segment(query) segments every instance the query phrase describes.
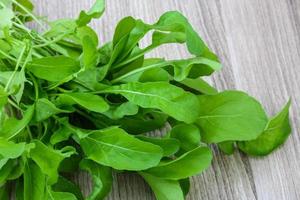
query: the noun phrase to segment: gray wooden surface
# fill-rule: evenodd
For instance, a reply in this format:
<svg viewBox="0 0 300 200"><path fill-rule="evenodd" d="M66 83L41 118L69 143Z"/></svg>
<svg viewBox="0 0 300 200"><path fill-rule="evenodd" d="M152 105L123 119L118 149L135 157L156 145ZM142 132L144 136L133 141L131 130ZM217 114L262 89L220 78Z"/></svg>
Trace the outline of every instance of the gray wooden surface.
<svg viewBox="0 0 300 200"><path fill-rule="evenodd" d="M300 199L300 131L299 119L300 111L300 0L150 0L107 0L107 9L103 18L98 21L94 21L92 25L98 32L102 42L110 40L115 26L118 20L125 16L130 15L141 18L148 22L154 22L164 11L177 10L183 12L213 50L218 54L225 68L213 77L212 81L220 89L240 89L248 92L260 100L265 106L269 114L275 114L291 96L293 100L293 106L291 110L291 118L293 125L293 133L284 146L266 158L249 158L238 153L228 157L217 151L212 165L205 173L193 178L192 187L188 199L233 200L257 199L262 200L295 200ZM139 200L154 199L153 193L140 178L134 175L123 175L117 177L109 200ZM48 15L51 20L61 17L74 17L82 9L87 8L92 4L93 0L34 0L37 4L37 13L44 15ZM174 57L187 56L184 49L167 46L158 50L152 54L168 57ZM84 174L77 179L87 192L90 186L88 179Z"/></svg>

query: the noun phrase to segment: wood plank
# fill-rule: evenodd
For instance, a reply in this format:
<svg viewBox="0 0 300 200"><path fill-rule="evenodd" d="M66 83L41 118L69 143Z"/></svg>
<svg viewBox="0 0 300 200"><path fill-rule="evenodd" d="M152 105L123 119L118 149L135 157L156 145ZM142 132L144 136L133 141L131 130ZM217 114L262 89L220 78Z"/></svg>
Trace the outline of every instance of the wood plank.
<svg viewBox="0 0 300 200"><path fill-rule="evenodd" d="M263 103L270 114L275 114L291 95L293 100L293 107L291 111L294 130L292 136L282 148L266 158L249 158L237 152L232 156L225 156L216 150L212 166L205 173L193 178L192 187L188 199L268 199L300 199L300 136L299 132L300 128L299 122L300 110L300 70L299 66L300 60L300 2L296 0L203 0L199 1L195 0L154 0L150 1L132 0L109 0L107 4L107 11L102 19L92 23L98 32L102 43L111 39L117 21L123 17L129 15L141 18L148 22L154 22L164 12L170 10L178 10L184 13L209 45L219 55L224 67L223 71L213 76L213 81L219 89L242 89L256 97ZM131 174L117 175L111 195L108 199L114 200L125 199L133 200L148 199L154 199L153 194L140 177ZM48 15L51 20L63 17L74 17L81 9L88 8L94 0L55 0L41 1L35 0L37 4L37 12L43 15ZM158 49L149 56L182 57L187 55L183 47L173 48L169 46ZM78 180L87 193L91 185L86 175L81 175Z"/></svg>

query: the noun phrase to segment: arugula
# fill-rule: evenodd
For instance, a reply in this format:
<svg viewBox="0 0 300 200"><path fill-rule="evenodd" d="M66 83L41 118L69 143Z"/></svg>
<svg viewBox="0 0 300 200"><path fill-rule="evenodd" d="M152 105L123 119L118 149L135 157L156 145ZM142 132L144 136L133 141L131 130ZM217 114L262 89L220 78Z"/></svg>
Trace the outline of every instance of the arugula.
<svg viewBox="0 0 300 200"><path fill-rule="evenodd" d="M203 172L210 164L213 156L209 144L216 144L218 148L227 154L232 154L236 148L247 154L257 156L268 155L285 142L291 131L289 116L290 101L275 117L269 119L259 102L245 93L238 91L219 91L207 82L205 78L222 68L216 55L210 50L185 17L177 11L166 12L152 25L129 16L121 20L116 27L112 40L102 45L95 31L88 25L90 21L101 17L105 9L105 0L97 0L88 11L81 11L77 19L59 19L53 22L46 22L33 13L34 4L29 0L0 0L0 199L8 199L11 192L9 185L15 185L16 191L13 196L18 200L102 200L110 193L113 182L113 174L128 171L136 173L143 177L152 189L158 200L183 200L190 190L190 177ZM147 54L162 45L171 43L184 44L191 55L187 58L179 58L172 60L161 58L151 58ZM92 190L86 198L74 181L69 180L69 173L77 173L79 169L86 172L92 177ZM148 133L164 127L167 123L170 128L169 132L159 137ZM151 35L151 44L143 48L138 45L147 33ZM25 24L30 21L34 21L41 31L30 29Z"/></svg>

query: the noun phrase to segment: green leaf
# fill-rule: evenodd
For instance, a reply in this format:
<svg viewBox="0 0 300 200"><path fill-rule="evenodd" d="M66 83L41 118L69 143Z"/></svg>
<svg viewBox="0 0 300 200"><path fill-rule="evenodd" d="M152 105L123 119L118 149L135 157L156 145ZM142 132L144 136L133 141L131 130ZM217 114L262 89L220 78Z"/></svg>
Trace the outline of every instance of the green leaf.
<svg viewBox="0 0 300 200"><path fill-rule="evenodd" d="M133 82L132 83L124 84L110 87L100 92L103 93L108 93L121 94L131 102L144 108L154 108L159 109L174 118L180 121L183 121L187 123L191 123L195 121L198 116L199 104L196 97L193 94L186 92L180 88L164 82L143 83Z"/></svg>
<svg viewBox="0 0 300 200"><path fill-rule="evenodd" d="M31 120L35 109L34 105L33 105L29 107L28 107L26 111L25 111L22 119L20 120L18 120L14 118L10 118L4 122L4 123L3 127L0 127L0 135L4 138L5 138L9 139L14 137L18 134L29 124Z"/></svg>
<svg viewBox="0 0 300 200"><path fill-rule="evenodd" d="M73 147L67 146L60 150L55 150L52 148L48 146L37 140L35 140L35 148L30 151L30 156L35 163L40 167L43 173L47 175L49 184L53 184L57 182L58 176L58 168L62 160L70 156L75 153L75 149Z"/></svg>
<svg viewBox="0 0 300 200"><path fill-rule="evenodd" d="M76 196L76 200L84 200L84 198L79 187L69 180L61 176L58 179L57 183L52 186L52 190L55 192L64 192L74 194Z"/></svg>
<svg viewBox="0 0 300 200"><path fill-rule="evenodd" d="M55 82L61 81L71 76L80 70L80 66L79 62L69 57L61 56L58 56L54 57L46 57L42 58L34 59L29 63L27 65L27 69L35 75L36 77L50 81Z"/></svg>
<svg viewBox="0 0 300 200"><path fill-rule="evenodd" d="M163 156L170 156L174 154L179 150L180 142L178 140L171 138L160 138L148 137L140 135L137 136L137 138L146 142L147 142L160 146L163 150Z"/></svg>
<svg viewBox="0 0 300 200"><path fill-rule="evenodd" d="M185 197L186 197L189 192L190 188L190 182L189 178L185 178L187 179L183 179L179 180L179 183Z"/></svg>
<svg viewBox="0 0 300 200"><path fill-rule="evenodd" d="M0 170L0 185L1 185L5 184L8 179L9 176L16 163L14 160L8 160L2 167Z"/></svg>
<svg viewBox="0 0 300 200"><path fill-rule="evenodd" d="M45 98L41 98L36 101L36 107L35 112L34 119L38 122L48 119L50 117L59 113L64 113L69 112L71 111L63 110L62 110L56 107L52 102Z"/></svg>
<svg viewBox="0 0 300 200"><path fill-rule="evenodd" d="M206 82L202 79L201 78L193 79L187 78L179 82L182 84L203 94L210 95L214 95L218 93L218 92L215 88L211 86Z"/></svg>
<svg viewBox="0 0 300 200"><path fill-rule="evenodd" d="M119 21L119 22L116 27L113 38L113 46L115 47L121 40L123 38L128 36L135 26L136 24L136 20L130 16L128 16Z"/></svg>
<svg viewBox="0 0 300 200"><path fill-rule="evenodd" d="M150 186L153 191L155 195L157 200L185 200L184 195L181 189L179 182L175 180L168 180L160 178L144 172L138 172L145 180Z"/></svg>
<svg viewBox="0 0 300 200"><path fill-rule="evenodd" d="M24 89L24 85L26 81L26 79L24 71L23 70L21 71L17 71L15 72L11 71L1 72L0 77L0 84L2 84L7 87L7 93L14 96L15 97L17 102L19 103L23 95ZM7 85L10 79L11 79L10 84L7 86Z"/></svg>
<svg viewBox="0 0 300 200"><path fill-rule="evenodd" d="M72 130L71 130L67 127L63 125L59 125L61 126L52 134L50 139L50 143L54 145L60 142L68 140L72 133Z"/></svg>
<svg viewBox="0 0 300 200"><path fill-rule="evenodd" d="M57 38L62 36L63 35L69 35L73 33L75 33L77 26L75 21L71 19L59 19L49 23L50 27L50 28L45 34L44 32L44 37L51 38Z"/></svg>
<svg viewBox="0 0 300 200"><path fill-rule="evenodd" d="M35 163L30 160L28 160L25 165L24 174L24 200L38 200L47 199L46 186L46 177L41 170Z"/></svg>
<svg viewBox="0 0 300 200"><path fill-rule="evenodd" d="M105 115L112 119L120 119L124 117L124 116L133 115L137 114L139 109L138 106L130 102L126 102L116 107L111 107L107 112L103 113Z"/></svg>
<svg viewBox="0 0 300 200"><path fill-rule="evenodd" d="M170 31L183 32L186 36L186 41L187 47L190 53L197 56L210 56L214 57L207 47L203 41L199 36L194 30L185 17L180 13L176 11L169 11L171 12L167 12L161 16L159 20L155 25L159 31Z"/></svg>
<svg viewBox="0 0 300 200"><path fill-rule="evenodd" d="M212 74L212 73L221 69L221 66L219 62L205 58L199 57L195 57L197 58L194 58L183 60L172 61L171 64L174 68L174 79L177 81L182 81L188 77L195 78L197 78L201 76L206 76Z"/></svg>
<svg viewBox="0 0 300 200"><path fill-rule="evenodd" d="M90 37L86 36L84 36L82 40L83 52L82 57L81 59L85 70L86 69L92 68L96 67L98 59L99 53L98 55L97 49L97 45Z"/></svg>
<svg viewBox="0 0 300 200"><path fill-rule="evenodd" d="M92 177L93 183L93 187L92 191L86 199L87 200L101 200L103 199L110 193L112 185L113 178L112 176L112 172L111 168L99 165L99 164L90 160L86 159L82 160L80 164L80 168L87 171Z"/></svg>
<svg viewBox="0 0 300 200"><path fill-rule="evenodd" d="M8 97L9 95L5 92L4 88L0 85L0 109L1 113L4 106L7 102L8 101Z"/></svg>
<svg viewBox="0 0 300 200"><path fill-rule="evenodd" d="M48 200L77 200L76 196L74 194L66 192L55 192L50 190L49 192L48 190L49 195L48 196Z"/></svg>
<svg viewBox="0 0 300 200"><path fill-rule="evenodd" d="M7 185L2 185L4 186L0 186L0 199L3 200L10 200L9 195L9 191L8 193L9 190Z"/></svg>
<svg viewBox="0 0 300 200"><path fill-rule="evenodd" d="M171 129L170 136L172 138L178 139L176 140L180 141L180 147L183 152L186 152L198 147L200 144L200 140L201 138L199 129L194 125L183 124L179 124L175 126Z"/></svg>
<svg viewBox="0 0 300 200"><path fill-rule="evenodd" d="M289 121L289 108L291 104L291 101L289 101L282 110L282 111L275 116L271 119L269 121L265 129L262 133L257 139L249 141L241 142L238 143L238 147L244 152L250 155L259 156L263 156L269 154L285 142L291 132L291 127Z"/></svg>
<svg viewBox="0 0 300 200"><path fill-rule="evenodd" d="M96 1L92 7L88 12L82 11L81 11L79 16L76 22L78 26L84 26L90 22L93 18L100 18L103 13L105 9L105 0L96 0Z"/></svg>
<svg viewBox="0 0 300 200"><path fill-rule="evenodd" d="M162 150L159 146L146 142L139 140L128 134L123 130L119 128L115 127L111 127L106 129L94 131L91 132L80 140L80 144L86 156L90 159L98 163L103 165L112 167L119 170L141 170L149 168L157 165L162 157Z"/></svg>
<svg viewBox="0 0 300 200"><path fill-rule="evenodd" d="M210 165L212 158L212 154L209 148L205 147L198 147L184 154L175 160L162 162L157 166L149 169L145 171L145 172L154 176L159 177L164 179L177 180L187 178L189 177L200 173L210 166L208 165Z"/></svg>
<svg viewBox="0 0 300 200"><path fill-rule="evenodd" d="M60 95L58 100L61 104L70 105L78 104L83 107L91 111L102 113L108 110L109 108L109 106L104 99L100 96L88 93L65 93Z"/></svg>
<svg viewBox="0 0 300 200"><path fill-rule="evenodd" d="M128 118L124 118L119 120L120 126L122 128L131 134L140 134L155 130L161 128L165 125L167 121L168 115L165 114L161 112L147 112L145 113L139 113L138 115Z"/></svg>
<svg viewBox="0 0 300 200"><path fill-rule="evenodd" d="M228 155L229 155L233 154L235 149L234 144L235 143L231 141L228 141L224 142L218 143L218 148L223 152Z"/></svg>
<svg viewBox="0 0 300 200"><path fill-rule="evenodd" d="M4 28L9 27L9 29L12 25L12 19L13 19L15 14L14 13L11 8L5 7L4 8L0 8L0 30L2 30Z"/></svg>
<svg viewBox="0 0 300 200"><path fill-rule="evenodd" d="M7 140L0 138L0 157L2 156L4 158L10 159L14 159L20 157L23 153L25 150L25 144L24 142L20 143L15 143L11 141L7 141Z"/></svg>
<svg viewBox="0 0 300 200"><path fill-rule="evenodd" d="M199 99L200 105L205 105L200 107L199 118L198 116L197 123L202 131L201 133L204 141L208 143L217 143L225 141L243 141L255 139L261 134L265 127L267 123L267 117L261 105L253 98L242 92L236 91L227 91L214 95L202 95L198 97Z"/></svg>

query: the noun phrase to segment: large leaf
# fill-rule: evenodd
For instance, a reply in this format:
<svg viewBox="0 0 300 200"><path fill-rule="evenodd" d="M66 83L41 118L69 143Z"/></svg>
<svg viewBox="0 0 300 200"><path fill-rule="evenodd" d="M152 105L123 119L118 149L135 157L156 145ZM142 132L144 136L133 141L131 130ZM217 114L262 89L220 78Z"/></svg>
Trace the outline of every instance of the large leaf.
<svg viewBox="0 0 300 200"><path fill-rule="evenodd" d="M145 171L145 172L154 176L166 179L174 180L178 180L186 178L200 173L207 168L208 168L211 162L212 158L212 154L209 148L205 147L198 147L184 154L175 160L162 162L157 166L149 169Z"/></svg>
<svg viewBox="0 0 300 200"><path fill-rule="evenodd" d="M154 108L159 109L166 113L177 120L187 122L185 123L190 123L195 121L199 114L199 103L196 97L192 94L172 85L165 82L141 83L135 82L130 83L111 87L99 92L104 93L109 93L120 94L127 98L130 101L144 108Z"/></svg>
<svg viewBox="0 0 300 200"><path fill-rule="evenodd" d="M61 81L69 77L80 70L80 66L79 62L69 57L61 56L58 56L54 57L47 57L35 59L28 63L27 68L30 71L37 77L41 79L44 79L49 81L56 82Z"/></svg>
<svg viewBox="0 0 300 200"><path fill-rule="evenodd" d="M225 141L243 141L256 139L260 135L264 129L267 123L267 117L261 105L253 98L242 92L236 91L227 91L214 95L203 95L199 96L200 108L199 116L197 122L202 131L201 133L204 141L210 143L217 143Z"/></svg>
<svg viewBox="0 0 300 200"><path fill-rule="evenodd" d="M81 136L80 144L86 156L90 159L98 163L103 165L112 167L116 169L123 170L141 170L149 168L157 165L162 157L162 150L159 146L139 140L128 134L123 130L119 128L115 127L111 127L106 129L101 130L93 131L87 135Z"/></svg>
<svg viewBox="0 0 300 200"><path fill-rule="evenodd" d="M244 152L251 155L260 156L266 155L270 153L285 142L287 138L290 134L291 133L291 129L289 121L289 109L291 102L289 101L282 110L282 111L275 116L271 119L269 121L266 128L265 129L262 133L257 139L249 141L241 142L238 143L239 148Z"/></svg>
<svg viewBox="0 0 300 200"><path fill-rule="evenodd" d="M185 199L184 196L183 192L178 181L174 180L169 180L163 179L159 177L154 176L150 174L142 172L139 172L139 173L145 180L150 186L153 191L155 195L157 200L183 200Z"/></svg>

